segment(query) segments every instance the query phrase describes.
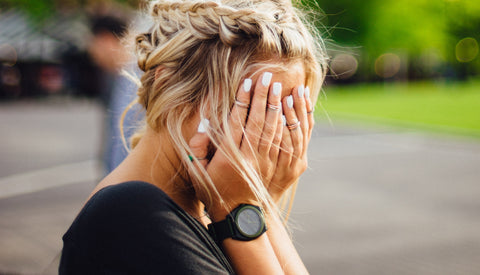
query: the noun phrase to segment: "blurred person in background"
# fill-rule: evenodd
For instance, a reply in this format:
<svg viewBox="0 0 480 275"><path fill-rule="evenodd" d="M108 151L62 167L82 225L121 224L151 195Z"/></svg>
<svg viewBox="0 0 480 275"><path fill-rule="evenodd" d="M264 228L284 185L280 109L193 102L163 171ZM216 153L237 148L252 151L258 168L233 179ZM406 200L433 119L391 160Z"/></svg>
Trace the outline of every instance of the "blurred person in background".
<svg viewBox="0 0 480 275"><path fill-rule="evenodd" d="M96 64L101 68L100 76L100 98L105 108L105 122L102 140L102 161L105 174L110 173L121 163L128 153L122 140L122 134L120 130L121 116L126 107L134 100L136 87L133 82L128 79L121 74L121 70L127 64L128 56L121 40L126 31L127 23L125 19L114 16L103 15L93 18L92 29L93 36L88 48L88 52ZM127 139L132 135L135 128L135 121L143 119L141 114L135 115L133 109L126 118L124 122L124 135Z"/></svg>
<svg viewBox="0 0 480 275"><path fill-rule="evenodd" d="M325 55L319 42L321 37L314 37L308 30L290 1L194 1L151 1L150 11L153 24L148 33L133 34L139 67L143 72L137 100L146 112L145 127L134 135L131 142L132 151L116 169L101 181L63 238L64 243L59 274L308 274L286 230L277 206L307 167L307 149L313 127L313 108L325 74Z"/></svg>

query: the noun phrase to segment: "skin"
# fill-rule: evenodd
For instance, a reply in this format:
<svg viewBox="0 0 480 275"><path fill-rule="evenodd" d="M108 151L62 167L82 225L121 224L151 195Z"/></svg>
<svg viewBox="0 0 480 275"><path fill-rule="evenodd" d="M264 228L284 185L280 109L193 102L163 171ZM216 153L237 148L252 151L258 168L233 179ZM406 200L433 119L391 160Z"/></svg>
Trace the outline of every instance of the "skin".
<svg viewBox="0 0 480 275"><path fill-rule="evenodd" d="M262 83L262 77L265 72L261 72L252 78L253 85L250 92L246 93L242 84L236 98L242 103L251 103L250 110L234 105L231 113L230 124L234 134L233 138L244 154L245 159L253 163L257 161L261 164L258 168L262 175L267 188L274 199L278 200L283 194L298 178L305 170L307 166L306 157L306 150L313 125L313 116L309 119L306 113L308 103L311 111L311 101L299 96L298 89L304 84L305 73L302 63L296 62L289 65L288 71L274 72L270 83L266 88ZM255 198L241 178L229 165L227 159L221 154L215 154L211 161L201 159L200 164L206 168L215 184L218 190L223 191L222 197L229 205L234 206L244 202L254 204ZM207 154L208 138L206 134L195 134L189 143L197 158L204 158ZM281 112L265 111L268 103L277 106L281 105L288 125L293 124L299 119L300 127L292 132L282 125ZM223 218L233 209L226 209L220 205L207 205L207 209L212 208L220 210L219 217ZM281 95L275 96L272 91L275 83L281 83L282 88ZM293 108L288 107L287 96L292 96L294 104ZM202 190L196 190L199 195L201 201L207 201L206 197L202 197ZM258 148L254 153L251 148ZM245 128L245 136L241 129ZM224 181L225 186L221 186Z"/></svg>
<svg viewBox="0 0 480 275"><path fill-rule="evenodd" d="M252 79L252 87L250 91L245 91L242 84L237 94L237 100L251 105L250 110L235 104L231 111L229 122L235 142L246 160L254 163L258 160L258 170L262 175L265 186L274 200L278 200L307 168L306 151L313 126L313 115L306 113L313 108L310 100L301 93L305 78L305 74L302 63L289 64L289 70L284 72L273 72L272 81L266 86L262 84L263 73ZM176 169L180 164L180 160L170 143L167 132L161 130L157 132L148 128L145 136L119 167L101 181L92 194L107 186L133 180L138 180L148 182L160 188L188 213L198 219L205 227L212 221L221 221L234 208L242 203L259 205L243 178L235 172L224 155L217 150L212 159L195 161L195 165L203 165L223 198L231 208L226 208L217 201L209 205L204 205L208 200L205 191L198 185L193 185L196 189L194 195L190 190L181 188L186 185L176 175ZM238 274L308 274L281 222L277 220L271 215L267 215L267 233L256 239L248 242L227 239L221 244ZM201 119L197 116L184 125L184 134L196 158L203 158L207 155L209 140L207 134L196 132ZM292 131L283 125L281 115L283 111L288 125L300 120L300 126ZM281 94L276 96L273 92L274 82L282 84ZM282 106L282 111L274 111L267 109L267 104ZM293 106L289 108L287 101L289 96L293 97ZM202 214L206 206L210 219Z"/></svg>
<svg viewBox="0 0 480 275"><path fill-rule="evenodd" d="M126 54L121 42L118 37L111 33L106 31L97 34L93 37L89 45L88 50L90 54L93 58L96 63L103 69L113 73L116 73L121 66L128 60L128 56Z"/></svg>

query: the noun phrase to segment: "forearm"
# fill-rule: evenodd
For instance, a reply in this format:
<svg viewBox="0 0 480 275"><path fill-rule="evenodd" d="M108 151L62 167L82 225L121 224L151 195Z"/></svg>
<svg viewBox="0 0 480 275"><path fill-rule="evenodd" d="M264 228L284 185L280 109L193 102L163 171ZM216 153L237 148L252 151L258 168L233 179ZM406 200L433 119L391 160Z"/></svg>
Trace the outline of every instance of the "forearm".
<svg viewBox="0 0 480 275"><path fill-rule="evenodd" d="M227 238L221 242L224 251L237 274L283 274L282 268L271 243L266 233L257 238L249 241L244 241ZM230 211L222 208L215 208L221 210L209 212L213 222L217 222L224 219Z"/></svg>
<svg viewBox="0 0 480 275"><path fill-rule="evenodd" d="M229 239L224 240L223 245L224 250L227 255L237 274L284 274L282 270L281 265L276 256L276 254L268 238L267 234L264 234L255 240L247 241L240 241Z"/></svg>
<svg viewBox="0 0 480 275"><path fill-rule="evenodd" d="M229 238L225 239L222 243L223 248L234 268L238 274L308 274L308 273L293 244L288 233L277 215L266 213L266 219L267 231L258 238L250 241L240 241ZM211 213L211 217L213 221L218 221L224 219L228 212L223 209L218 213Z"/></svg>
<svg viewBox="0 0 480 275"><path fill-rule="evenodd" d="M283 225L282 221L275 215L267 215L267 227L268 225L267 235L270 242L277 258L285 274L309 274L296 250L288 233Z"/></svg>
<svg viewBox="0 0 480 275"><path fill-rule="evenodd" d="M285 274L309 274L293 244L289 234L285 228L284 223L278 215L269 214L266 221L269 229L267 234L279 261ZM284 192L273 192L270 188L269 191L274 202L278 204L280 201ZM278 191L274 187L273 190Z"/></svg>

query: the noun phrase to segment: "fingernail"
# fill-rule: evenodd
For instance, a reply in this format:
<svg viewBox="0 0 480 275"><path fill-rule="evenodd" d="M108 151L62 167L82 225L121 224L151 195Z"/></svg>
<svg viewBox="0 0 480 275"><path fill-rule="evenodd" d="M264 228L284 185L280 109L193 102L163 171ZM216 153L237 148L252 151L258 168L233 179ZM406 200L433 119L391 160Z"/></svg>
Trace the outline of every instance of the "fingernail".
<svg viewBox="0 0 480 275"><path fill-rule="evenodd" d="M304 97L304 91L305 93L304 89L304 86L302 85L301 84L298 88L298 95L300 98Z"/></svg>
<svg viewBox="0 0 480 275"><path fill-rule="evenodd" d="M268 72L266 72L263 74L262 81L262 85L266 87L268 87L271 81L272 77L272 73Z"/></svg>
<svg viewBox="0 0 480 275"><path fill-rule="evenodd" d="M207 119L202 119L200 122L199 127L198 125L198 130L196 130L200 133L206 133L207 129L209 125L209 120Z"/></svg>
<svg viewBox="0 0 480 275"><path fill-rule="evenodd" d="M305 97L309 99L310 97L310 90L308 86L305 88Z"/></svg>
<svg viewBox="0 0 480 275"><path fill-rule="evenodd" d="M287 97L287 105L289 108L293 108L293 98L291 95Z"/></svg>
<svg viewBox="0 0 480 275"><path fill-rule="evenodd" d="M243 88L245 92L249 92L251 88L252 84L252 80L250 79L246 79L244 80L244 84Z"/></svg>
<svg viewBox="0 0 480 275"><path fill-rule="evenodd" d="M285 115L282 115L282 122L283 126L286 126L286 119Z"/></svg>
<svg viewBox="0 0 480 275"><path fill-rule="evenodd" d="M273 85L273 94L276 96L280 95L280 93L282 89L282 84L278 82L275 82Z"/></svg>

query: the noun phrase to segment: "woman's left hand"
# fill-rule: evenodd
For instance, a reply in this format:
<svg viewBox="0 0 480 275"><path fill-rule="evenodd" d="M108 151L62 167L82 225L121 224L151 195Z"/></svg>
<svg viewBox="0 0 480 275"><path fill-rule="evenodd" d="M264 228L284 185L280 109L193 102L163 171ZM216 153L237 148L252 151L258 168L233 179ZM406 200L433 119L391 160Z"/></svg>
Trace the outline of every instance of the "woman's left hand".
<svg viewBox="0 0 480 275"><path fill-rule="evenodd" d="M308 168L307 153L307 148L311 137L312 131L314 125L313 108L308 87L299 86L293 90L292 95L286 97L282 99L283 108L286 124L283 128L283 134L276 169L272 179L268 184L267 189L276 203L289 187L296 182L300 176Z"/></svg>

